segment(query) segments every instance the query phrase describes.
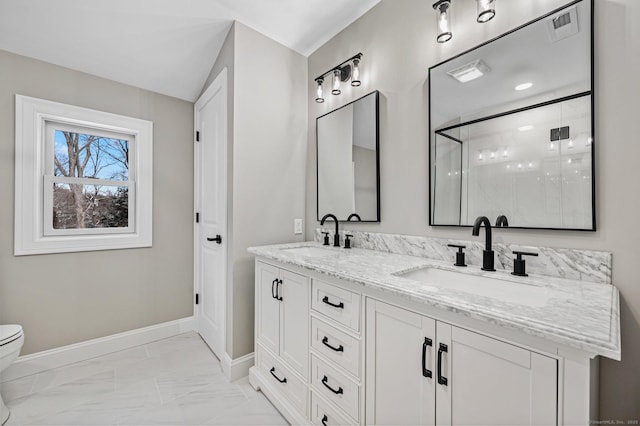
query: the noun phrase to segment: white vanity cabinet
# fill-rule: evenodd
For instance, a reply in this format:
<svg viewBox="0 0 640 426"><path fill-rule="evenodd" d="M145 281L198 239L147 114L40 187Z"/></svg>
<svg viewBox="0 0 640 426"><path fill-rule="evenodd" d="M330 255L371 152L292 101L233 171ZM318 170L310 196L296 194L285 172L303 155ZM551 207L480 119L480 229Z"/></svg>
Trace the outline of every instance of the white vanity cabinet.
<svg viewBox="0 0 640 426"><path fill-rule="evenodd" d="M557 360L552 358L391 305L372 299L367 299L366 349L366 424L465 425L557 425Z"/></svg>
<svg viewBox="0 0 640 426"><path fill-rule="evenodd" d="M504 327L462 311L441 309L379 285L359 283L349 276L331 276L310 268L259 257L256 261L256 339L255 366L250 369L250 381L254 388L262 390L290 423L324 425L347 424L482 425L586 425L597 416L597 360L592 353L524 333L517 327Z"/></svg>
<svg viewBox="0 0 640 426"><path fill-rule="evenodd" d="M262 262L256 262L256 365L259 373L268 384L269 390L274 396L291 405L290 409L302 418L306 418L308 413L308 388L309 330L309 277Z"/></svg>

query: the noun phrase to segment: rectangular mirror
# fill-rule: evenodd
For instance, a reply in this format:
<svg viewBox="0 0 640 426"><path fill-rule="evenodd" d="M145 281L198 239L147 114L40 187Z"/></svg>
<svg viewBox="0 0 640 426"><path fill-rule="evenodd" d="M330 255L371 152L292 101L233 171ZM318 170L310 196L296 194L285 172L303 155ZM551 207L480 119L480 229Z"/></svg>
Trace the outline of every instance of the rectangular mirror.
<svg viewBox="0 0 640 426"><path fill-rule="evenodd" d="M317 216L319 221L325 214L332 213L341 221L380 222L379 189L379 92L375 91L342 107L317 118L316 126L317 138Z"/></svg>
<svg viewBox="0 0 640 426"><path fill-rule="evenodd" d="M430 108L430 225L471 226L477 216L485 215L493 221L500 215L506 215L510 227L583 230L595 230L593 85L592 0L579 0L473 49L429 69Z"/></svg>

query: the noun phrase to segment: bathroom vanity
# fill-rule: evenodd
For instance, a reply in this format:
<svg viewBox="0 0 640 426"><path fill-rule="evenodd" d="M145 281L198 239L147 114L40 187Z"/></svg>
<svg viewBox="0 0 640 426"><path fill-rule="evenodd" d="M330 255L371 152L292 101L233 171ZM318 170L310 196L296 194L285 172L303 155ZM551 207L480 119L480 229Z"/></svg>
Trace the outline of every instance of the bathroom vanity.
<svg viewBox="0 0 640 426"><path fill-rule="evenodd" d="M474 266L455 268L450 261L358 248L348 250L307 242L248 249L256 255L255 365L250 371L250 384L261 390L292 424L532 424L585 425L597 417L598 391L598 355L620 360L618 292L614 285L532 274L528 277L513 277L507 271L485 272ZM365 237L357 236L362 248Z"/></svg>

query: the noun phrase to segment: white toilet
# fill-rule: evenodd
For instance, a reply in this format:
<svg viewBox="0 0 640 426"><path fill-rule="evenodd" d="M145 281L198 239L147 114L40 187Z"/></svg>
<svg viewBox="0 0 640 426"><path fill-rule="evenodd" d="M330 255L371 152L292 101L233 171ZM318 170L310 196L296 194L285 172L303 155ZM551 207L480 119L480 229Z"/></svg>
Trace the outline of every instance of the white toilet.
<svg viewBox="0 0 640 426"><path fill-rule="evenodd" d="M0 374L17 358L24 343L24 336L22 328L20 325L0 325ZM4 424L7 420L9 416L9 410L5 405L0 393L0 425Z"/></svg>

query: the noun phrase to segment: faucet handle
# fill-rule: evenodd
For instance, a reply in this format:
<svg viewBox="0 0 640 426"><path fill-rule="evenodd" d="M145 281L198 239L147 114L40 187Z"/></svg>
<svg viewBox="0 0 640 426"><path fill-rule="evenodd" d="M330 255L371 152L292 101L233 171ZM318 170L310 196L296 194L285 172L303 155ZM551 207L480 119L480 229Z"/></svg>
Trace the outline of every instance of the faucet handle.
<svg viewBox="0 0 640 426"><path fill-rule="evenodd" d="M518 251L512 251L516 255L516 259L514 259L514 267L512 275L525 277L529 275L526 272L526 263L522 256L538 256L538 253Z"/></svg>
<svg viewBox="0 0 640 426"><path fill-rule="evenodd" d="M346 249L351 249L351 242L350 238L351 238L354 236L350 234L345 234L344 247Z"/></svg>
<svg viewBox="0 0 640 426"><path fill-rule="evenodd" d="M456 248L459 250L456 254L456 261L454 264L454 266L462 267L466 267L465 260L465 256L464 249L467 247L464 245L448 244L448 247Z"/></svg>
<svg viewBox="0 0 640 426"><path fill-rule="evenodd" d="M329 240L329 232L322 232L323 235L324 233L324 241L323 245L327 245L326 246L330 245Z"/></svg>

